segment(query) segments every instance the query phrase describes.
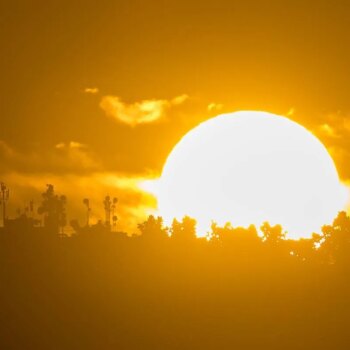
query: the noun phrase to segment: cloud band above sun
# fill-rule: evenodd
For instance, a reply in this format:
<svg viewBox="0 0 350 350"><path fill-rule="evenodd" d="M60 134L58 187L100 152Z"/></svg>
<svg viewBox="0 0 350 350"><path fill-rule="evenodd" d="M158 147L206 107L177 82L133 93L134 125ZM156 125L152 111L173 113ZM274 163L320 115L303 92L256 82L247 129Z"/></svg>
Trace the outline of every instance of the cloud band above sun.
<svg viewBox="0 0 350 350"><path fill-rule="evenodd" d="M100 106L108 116L119 122L129 125L133 127L142 124L148 124L156 122L165 118L168 111L174 107L183 104L189 97L185 95L180 95L170 100L160 99L155 99L143 100L139 102L129 103L123 102L120 97L108 95L102 98Z"/></svg>

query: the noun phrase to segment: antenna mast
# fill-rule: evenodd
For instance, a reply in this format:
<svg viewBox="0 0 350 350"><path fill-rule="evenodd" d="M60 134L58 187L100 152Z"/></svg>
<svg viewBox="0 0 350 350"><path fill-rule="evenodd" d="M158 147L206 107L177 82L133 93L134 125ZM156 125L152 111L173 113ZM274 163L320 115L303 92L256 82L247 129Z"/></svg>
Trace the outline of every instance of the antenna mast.
<svg viewBox="0 0 350 350"><path fill-rule="evenodd" d="M3 226L5 226L6 216L6 204L9 199L9 190L6 185L2 182L0 184L0 204L2 204L3 214Z"/></svg>

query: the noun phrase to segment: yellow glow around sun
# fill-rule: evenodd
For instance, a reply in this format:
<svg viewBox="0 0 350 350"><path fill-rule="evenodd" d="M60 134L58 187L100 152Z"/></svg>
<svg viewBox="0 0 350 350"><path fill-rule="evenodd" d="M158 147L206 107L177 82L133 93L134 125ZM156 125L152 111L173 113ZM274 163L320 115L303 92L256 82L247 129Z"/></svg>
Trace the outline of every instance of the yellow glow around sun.
<svg viewBox="0 0 350 350"><path fill-rule="evenodd" d="M346 191L340 183L335 165L326 149L316 137L300 125L284 117L262 112L237 112L219 116L203 123L186 134L174 148L166 161L157 190L159 214L163 216L166 222L170 223L174 217L179 218L188 215L196 218L200 229L208 229L212 220L220 224L230 221L234 226L258 225L267 220L272 224L281 224L292 238L307 237L313 232L319 231L322 225L330 222L346 204Z"/></svg>

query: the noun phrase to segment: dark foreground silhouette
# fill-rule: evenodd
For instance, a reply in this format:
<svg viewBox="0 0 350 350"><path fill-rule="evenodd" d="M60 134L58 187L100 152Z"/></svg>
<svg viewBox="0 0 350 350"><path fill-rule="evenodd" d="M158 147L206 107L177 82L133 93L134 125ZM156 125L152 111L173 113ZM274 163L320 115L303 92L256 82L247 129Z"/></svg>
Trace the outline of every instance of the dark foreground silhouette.
<svg viewBox="0 0 350 350"><path fill-rule="evenodd" d="M331 226L325 226L321 234L309 240L292 241L284 238L281 227L264 224L262 228L263 237L259 237L254 226L247 228L220 227L213 225L210 239L195 238L195 221L187 217L180 222L175 220L170 230L163 227L161 218L149 217L147 221L139 225L141 235L129 237L122 233L111 232L105 224L81 227L76 224L76 233L68 238L54 228L60 221L46 218L49 229L33 229L24 215L20 224L13 223L0 233L0 349L46 350L75 349L163 349L327 349L338 350L350 348L350 218L342 211ZM44 206L41 211L51 210Z"/></svg>

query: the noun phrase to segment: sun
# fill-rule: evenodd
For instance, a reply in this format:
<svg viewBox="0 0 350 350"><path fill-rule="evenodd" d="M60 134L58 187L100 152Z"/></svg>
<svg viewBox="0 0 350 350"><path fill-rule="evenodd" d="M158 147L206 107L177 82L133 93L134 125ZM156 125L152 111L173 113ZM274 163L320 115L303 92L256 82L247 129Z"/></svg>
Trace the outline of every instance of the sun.
<svg viewBox="0 0 350 350"><path fill-rule="evenodd" d="M309 237L313 232L319 232L321 226L332 221L338 211L344 208L346 201L346 192L340 182L334 162L324 146L314 135L302 126L285 117L263 112L245 111L221 115L204 122L186 134L174 148L167 159L157 187L158 210L168 224L174 219L188 215L196 219L202 236L209 227L212 221L223 224L229 221L235 226L245 226L253 224L259 227L265 220L273 224L281 224L288 233L289 238Z"/></svg>

